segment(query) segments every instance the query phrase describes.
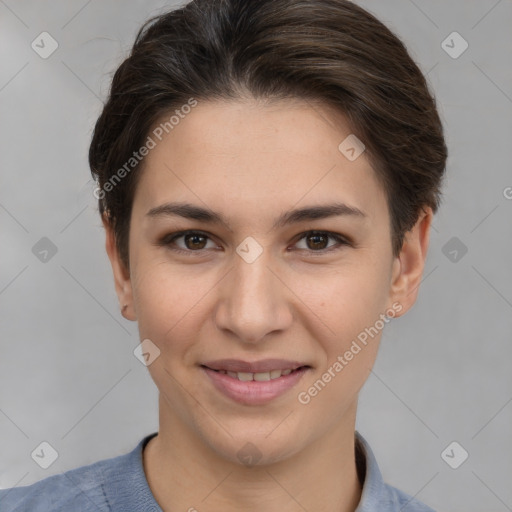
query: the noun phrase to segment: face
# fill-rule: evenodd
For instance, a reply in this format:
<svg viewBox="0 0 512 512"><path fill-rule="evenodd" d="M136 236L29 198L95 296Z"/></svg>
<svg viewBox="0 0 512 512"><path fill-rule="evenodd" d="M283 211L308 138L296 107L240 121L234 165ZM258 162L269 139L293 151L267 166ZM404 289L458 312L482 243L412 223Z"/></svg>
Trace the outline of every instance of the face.
<svg viewBox="0 0 512 512"><path fill-rule="evenodd" d="M161 353L148 367L161 396L161 418L194 441L233 462L240 461L248 442L256 446L261 462L283 460L336 431L354 429L356 398L374 363L382 330L390 317L402 315L414 302L427 247L430 214L422 216L408 237L399 258L392 256L390 221L386 198L364 152L356 160L348 159L337 147L351 132L343 116L307 103L284 101L264 105L253 100L200 103L149 151L135 194L129 236L130 272L122 268L107 225L107 248L112 262L120 301L129 304L125 316L138 322L141 340L149 339Z"/></svg>

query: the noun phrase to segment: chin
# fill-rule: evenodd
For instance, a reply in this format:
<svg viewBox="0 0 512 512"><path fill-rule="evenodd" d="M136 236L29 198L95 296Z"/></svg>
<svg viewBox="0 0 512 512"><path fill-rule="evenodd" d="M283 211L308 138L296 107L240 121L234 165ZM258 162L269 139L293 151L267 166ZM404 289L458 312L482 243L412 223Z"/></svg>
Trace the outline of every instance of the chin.
<svg viewBox="0 0 512 512"><path fill-rule="evenodd" d="M237 432L232 437L221 428L220 437L213 439L211 429L205 436L203 432L203 438L212 450L219 456L230 463L245 467L266 466L285 461L302 450L304 443L300 441L301 433L292 431L288 428L279 433L276 428L280 421L274 422L271 428L260 429L256 430L253 421L244 429L240 424L233 432Z"/></svg>

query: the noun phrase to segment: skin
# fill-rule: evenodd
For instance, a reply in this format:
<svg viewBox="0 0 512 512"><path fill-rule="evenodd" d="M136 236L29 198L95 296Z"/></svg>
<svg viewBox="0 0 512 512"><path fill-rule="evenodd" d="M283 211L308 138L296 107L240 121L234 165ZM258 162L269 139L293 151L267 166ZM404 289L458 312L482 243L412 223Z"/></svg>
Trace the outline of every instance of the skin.
<svg viewBox="0 0 512 512"><path fill-rule="evenodd" d="M407 236L399 257L392 254L389 212L385 195L365 154L350 162L337 147L351 132L344 116L319 105L286 99L267 104L249 98L226 102L201 102L147 155L134 199L129 238L130 269L122 266L108 222L104 219L107 252L112 265L117 293L126 318L138 322L141 340L149 338L162 352L147 368L159 390L159 433L145 448L143 460L149 486L163 510L234 511L354 511L361 497L354 456L354 435L358 393L375 363L381 331L306 406L297 400L298 393L308 389L346 351L360 332L372 325L395 303L402 307L394 316L403 315L415 302L427 254L432 211L426 207ZM295 387L264 406L235 403L217 391L199 366L204 361L231 357L251 361L272 358L294 359L312 366ZM294 208L326 204L338 201L360 208L366 217L345 215L305 221L272 230L277 216ZM217 225L176 217L150 218L147 211L168 201L184 201L222 214L227 223ZM181 254L158 242L167 235L187 228L205 232L209 238L196 240L177 239L174 246L189 252ZM256 260L248 264L235 250L248 235L254 238L264 250ZM236 455L250 441L262 455L257 465L246 467ZM303 237L310 230L330 231L350 238L352 245L339 245L335 239Z"/></svg>

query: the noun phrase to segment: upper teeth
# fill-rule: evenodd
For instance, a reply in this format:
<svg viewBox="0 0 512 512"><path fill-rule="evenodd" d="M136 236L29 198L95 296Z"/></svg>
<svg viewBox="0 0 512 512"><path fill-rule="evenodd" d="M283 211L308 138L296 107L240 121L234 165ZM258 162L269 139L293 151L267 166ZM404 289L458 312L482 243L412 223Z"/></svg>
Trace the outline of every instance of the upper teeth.
<svg viewBox="0 0 512 512"><path fill-rule="evenodd" d="M218 370L218 372L226 374L233 378L236 378L241 381L267 381L279 378L283 375L289 375L292 371L290 368L285 370L273 370L269 372L250 373L248 372L234 372L223 370Z"/></svg>

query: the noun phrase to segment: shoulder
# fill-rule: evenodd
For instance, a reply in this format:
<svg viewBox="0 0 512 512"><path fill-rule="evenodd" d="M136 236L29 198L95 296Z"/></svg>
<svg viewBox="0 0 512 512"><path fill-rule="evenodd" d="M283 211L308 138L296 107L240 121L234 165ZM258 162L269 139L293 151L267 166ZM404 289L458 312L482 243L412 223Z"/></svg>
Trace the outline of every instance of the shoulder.
<svg viewBox="0 0 512 512"><path fill-rule="evenodd" d="M403 512L435 512L433 509L406 493L388 484L384 484L385 487L390 510L395 510Z"/></svg>
<svg viewBox="0 0 512 512"><path fill-rule="evenodd" d="M49 511L60 512L68 511L95 512L111 510L106 491L106 483L113 477L117 477L127 470L131 453L122 455L83 466L52 476L26 486L0 490L0 512L45 512Z"/></svg>
<svg viewBox="0 0 512 512"><path fill-rule="evenodd" d="M381 473L374 454L365 438L356 430L356 464L361 474L360 479L364 479L361 500L355 512L435 512L434 510L408 494L390 485L385 482Z"/></svg>

